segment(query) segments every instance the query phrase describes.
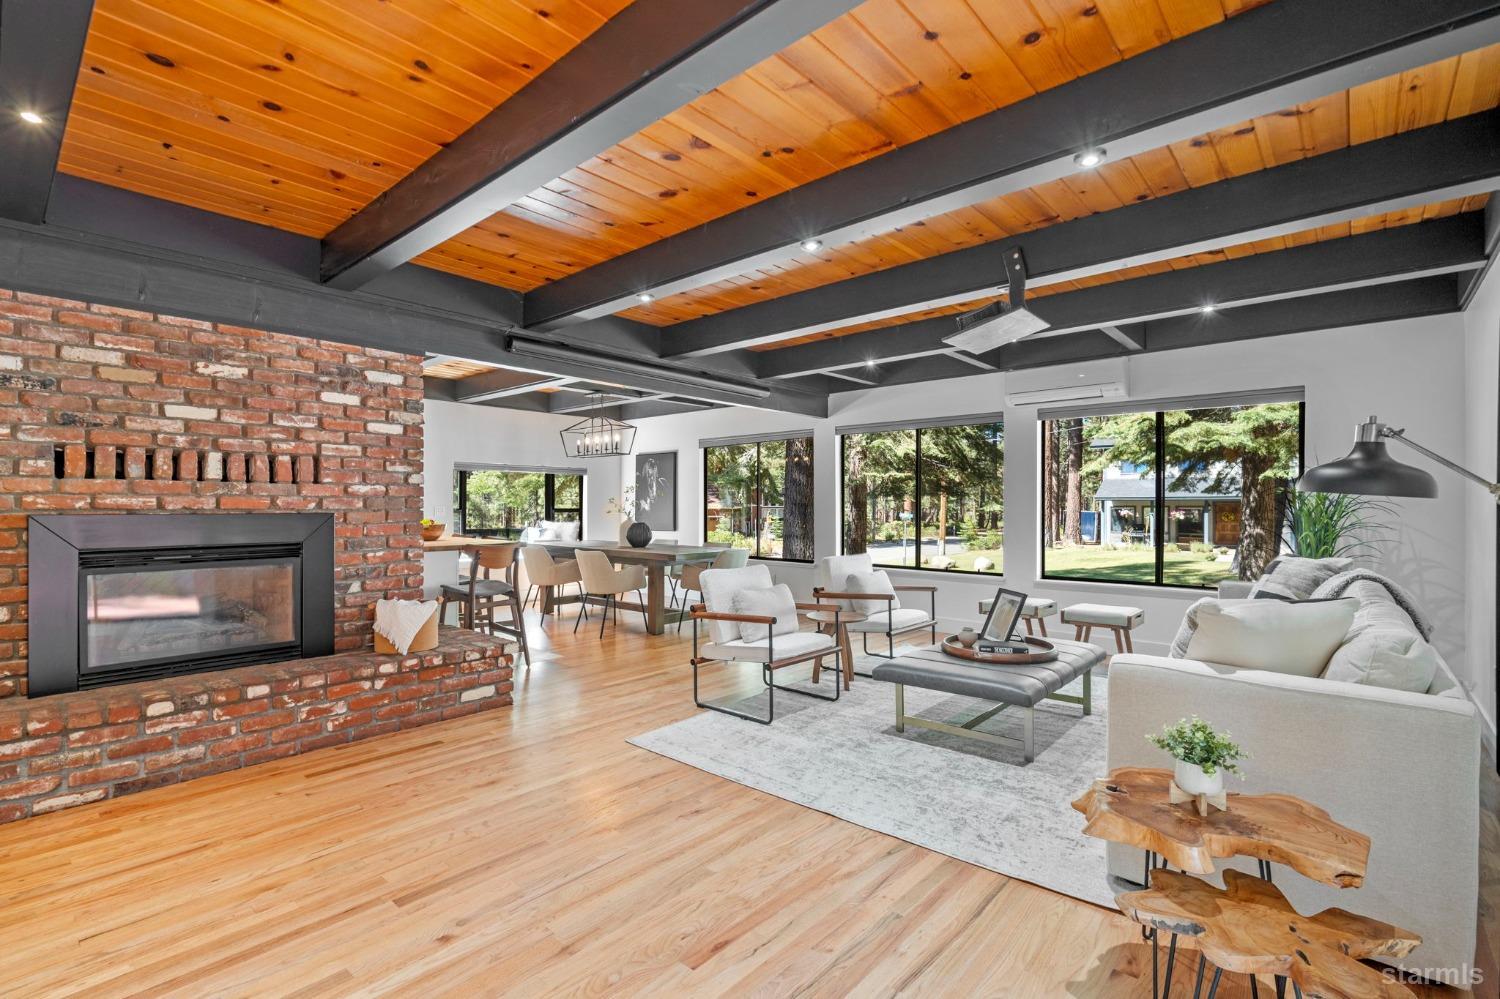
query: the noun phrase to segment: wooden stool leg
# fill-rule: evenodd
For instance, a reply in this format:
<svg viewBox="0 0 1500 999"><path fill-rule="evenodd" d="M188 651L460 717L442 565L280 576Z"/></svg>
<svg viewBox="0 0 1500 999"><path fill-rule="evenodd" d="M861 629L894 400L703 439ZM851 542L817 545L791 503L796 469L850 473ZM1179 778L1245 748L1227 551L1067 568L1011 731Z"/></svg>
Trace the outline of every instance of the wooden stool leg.
<svg viewBox="0 0 1500 999"><path fill-rule="evenodd" d="M1091 640L1093 625L1086 625L1084 628L1084 632L1083 641L1087 642Z"/></svg>
<svg viewBox="0 0 1500 999"><path fill-rule="evenodd" d="M1041 637L1046 638L1048 635L1045 620L1045 618L1038 618L1037 622L1040 632Z"/></svg>
<svg viewBox="0 0 1500 999"><path fill-rule="evenodd" d="M1026 634L1029 636L1033 636L1033 627L1031 618L1023 618L1026 630Z"/></svg>
<svg viewBox="0 0 1500 999"><path fill-rule="evenodd" d="M1126 628L1122 629L1124 636L1125 648L1128 653L1133 653L1132 629Z"/></svg>
<svg viewBox="0 0 1500 999"><path fill-rule="evenodd" d="M1075 637L1074 641L1083 642L1084 632L1084 627L1081 625L1075 625Z"/></svg>

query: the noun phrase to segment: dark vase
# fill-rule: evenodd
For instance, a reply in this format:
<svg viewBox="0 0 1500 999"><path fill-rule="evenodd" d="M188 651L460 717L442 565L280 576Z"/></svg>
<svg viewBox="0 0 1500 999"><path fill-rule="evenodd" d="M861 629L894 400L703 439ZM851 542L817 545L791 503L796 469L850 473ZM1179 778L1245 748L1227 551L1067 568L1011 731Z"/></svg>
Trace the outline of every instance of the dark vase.
<svg viewBox="0 0 1500 999"><path fill-rule="evenodd" d="M649 526L640 522L635 522L627 529L626 540L631 546L637 548L642 548L650 544L654 533Z"/></svg>

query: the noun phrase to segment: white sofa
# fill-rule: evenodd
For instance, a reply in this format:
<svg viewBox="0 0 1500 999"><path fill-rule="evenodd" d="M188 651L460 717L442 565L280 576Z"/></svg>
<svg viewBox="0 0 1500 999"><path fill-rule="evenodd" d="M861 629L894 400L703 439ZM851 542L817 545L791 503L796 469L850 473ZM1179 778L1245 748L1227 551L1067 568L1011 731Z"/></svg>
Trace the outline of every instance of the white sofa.
<svg viewBox="0 0 1500 999"><path fill-rule="evenodd" d="M1361 888L1341 890L1317 884L1281 866L1275 869L1275 882L1303 914L1334 906L1393 923L1421 934L1424 943L1398 966L1435 980L1461 985L1475 958L1478 878L1480 736L1477 710L1466 697L1439 694L1453 680L1442 675L1429 693L1411 693L1365 685L1230 667L1187 659L1127 654L1113 656L1108 674L1108 766L1171 766L1168 756L1148 743L1144 735L1194 713L1229 733L1249 754L1243 782L1230 779L1231 791L1292 793L1324 808L1337 820L1371 837L1367 878ZM1107 859L1111 875L1139 882L1143 863L1141 852L1111 843ZM1364 603L1382 599L1383 587L1358 583L1349 591ZM1376 610L1386 623L1396 614L1409 623L1411 619L1393 602ZM1230 865L1253 873L1253 861L1235 859Z"/></svg>
<svg viewBox="0 0 1500 999"><path fill-rule="evenodd" d="M524 544L545 541L555 541L574 542L579 540L580 523L576 521L554 522L539 520L536 524L526 527L518 541Z"/></svg>

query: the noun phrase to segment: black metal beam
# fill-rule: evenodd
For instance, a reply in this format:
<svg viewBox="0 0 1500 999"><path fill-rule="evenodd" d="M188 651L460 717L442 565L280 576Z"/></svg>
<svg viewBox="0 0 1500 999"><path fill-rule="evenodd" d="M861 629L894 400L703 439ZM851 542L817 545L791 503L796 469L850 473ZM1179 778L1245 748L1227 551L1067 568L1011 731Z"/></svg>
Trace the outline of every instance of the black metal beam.
<svg viewBox="0 0 1500 999"><path fill-rule="evenodd" d="M350 290L455 236L852 8L855 0L636 0L444 149L333 232L324 240L322 278L335 286Z"/></svg>
<svg viewBox="0 0 1500 999"><path fill-rule="evenodd" d="M1005 273L1004 258L1011 249L1024 246L1032 288L1362 217L1371 214L1485 192L1500 184L1500 111L1489 111L1045 228L1027 234L937 256L668 327L663 333L664 357L697 356L776 341L996 293Z"/></svg>
<svg viewBox="0 0 1500 999"><path fill-rule="evenodd" d="M628 308L642 289L663 296L783 262L800 253L799 241L817 236L830 247L1078 172L1072 157L1082 149L1104 146L1115 160L1320 97L1500 40L1500 4L1475 0L1386 0L1361 4L1356 18L1342 4L1282 3L1268 5L734 213L545 286L526 296L527 325L540 328Z"/></svg>
<svg viewBox="0 0 1500 999"><path fill-rule="evenodd" d="M0 0L0 217L38 225L44 220L92 12L92 0ZM40 123L28 122L20 117L23 112L41 117Z"/></svg>
<svg viewBox="0 0 1500 999"><path fill-rule="evenodd" d="M1133 344L1135 335L1125 324L1199 311L1206 303L1225 310L1265 301L1311 295L1346 288L1409 280L1425 275L1476 271L1484 266L1487 253L1484 213L1476 212L1123 281L1029 300L1028 308L1053 326L1030 340L1111 326L1120 330L1120 336ZM761 376L773 379L861 366L871 361L907 360L949 351L943 338L955 332L954 316L931 319L759 354ZM990 351L983 359L993 361L996 355Z"/></svg>
<svg viewBox="0 0 1500 999"><path fill-rule="evenodd" d="M1271 302L1208 314L1197 313L1153 320L1127 328L1143 340L1142 354L1436 315L1459 311L1458 276L1440 275L1399 283L1336 291L1313 296ZM999 364L1005 371L1081 362L1131 353L1100 331L1018 341L997 350Z"/></svg>

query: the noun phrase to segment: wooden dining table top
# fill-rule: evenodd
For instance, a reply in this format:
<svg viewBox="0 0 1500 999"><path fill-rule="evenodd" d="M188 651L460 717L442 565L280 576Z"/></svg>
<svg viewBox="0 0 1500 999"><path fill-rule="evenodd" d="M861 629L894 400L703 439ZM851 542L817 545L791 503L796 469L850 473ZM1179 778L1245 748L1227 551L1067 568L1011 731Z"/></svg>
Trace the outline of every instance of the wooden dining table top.
<svg viewBox="0 0 1500 999"><path fill-rule="evenodd" d="M726 546L705 544L681 544L673 542L655 542L643 548L635 548L625 543L597 540L571 541L550 540L526 543L541 545L554 554L566 554L580 550L600 551L619 561L656 562L670 564L685 561L699 561L716 556ZM458 552L471 547L485 547L520 544L516 541L496 538L467 537L454 535L434 541L423 541L424 552Z"/></svg>

